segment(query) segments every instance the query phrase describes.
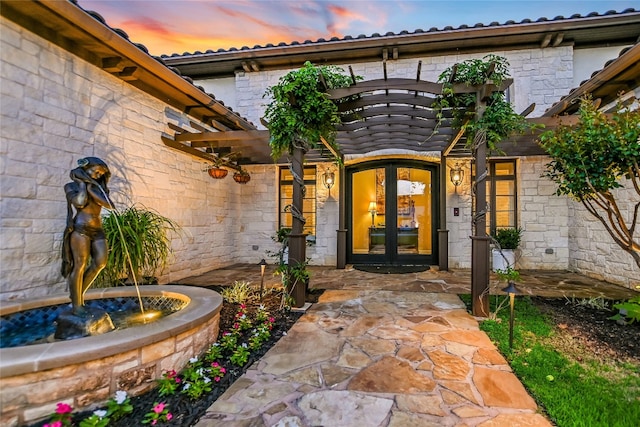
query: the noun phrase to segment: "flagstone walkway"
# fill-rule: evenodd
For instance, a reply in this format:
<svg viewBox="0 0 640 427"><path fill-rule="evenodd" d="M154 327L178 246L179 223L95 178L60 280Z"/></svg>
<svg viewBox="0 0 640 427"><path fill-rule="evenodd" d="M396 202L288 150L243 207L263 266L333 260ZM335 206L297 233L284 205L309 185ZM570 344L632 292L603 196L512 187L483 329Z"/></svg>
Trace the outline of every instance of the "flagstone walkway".
<svg viewBox="0 0 640 427"><path fill-rule="evenodd" d="M223 394L210 408L197 425L201 427L352 427L509 426L551 426L485 333L479 330L478 323L467 311L457 294L470 293L470 270L439 271L432 269L424 272L403 274L378 274L359 271L349 267L343 270L311 266L311 287L326 290L287 334ZM568 272L522 271L518 287L523 294L560 298L605 298L622 299L637 295L636 291ZM181 280L177 283L200 286L231 285L237 280L260 284L261 279L257 265L240 264ZM279 285L279 278L272 275L270 265L263 280L266 287ZM500 294L504 284L491 277L491 294Z"/></svg>
<svg viewBox="0 0 640 427"><path fill-rule="evenodd" d="M499 426L551 426L537 411L536 405L484 332L479 330L477 321L468 314L463 303L453 294L397 291L351 290L328 290L275 346L210 407L197 426L254 427L298 427L324 426L328 427Z"/></svg>

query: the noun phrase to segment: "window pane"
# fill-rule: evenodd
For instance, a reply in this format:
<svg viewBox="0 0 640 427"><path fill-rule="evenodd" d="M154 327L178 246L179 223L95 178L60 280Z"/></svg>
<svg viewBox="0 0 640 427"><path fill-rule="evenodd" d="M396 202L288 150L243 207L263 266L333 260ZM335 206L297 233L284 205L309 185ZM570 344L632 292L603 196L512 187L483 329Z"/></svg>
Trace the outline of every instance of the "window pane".
<svg viewBox="0 0 640 427"><path fill-rule="evenodd" d="M503 180L499 180L501 181L496 181L496 196L509 195L514 195L515 182L514 184L514 182L510 180L507 181Z"/></svg>
<svg viewBox="0 0 640 427"><path fill-rule="evenodd" d="M515 162L511 161L507 161L509 162L496 162L495 165L495 175L498 176L511 175L515 175Z"/></svg>

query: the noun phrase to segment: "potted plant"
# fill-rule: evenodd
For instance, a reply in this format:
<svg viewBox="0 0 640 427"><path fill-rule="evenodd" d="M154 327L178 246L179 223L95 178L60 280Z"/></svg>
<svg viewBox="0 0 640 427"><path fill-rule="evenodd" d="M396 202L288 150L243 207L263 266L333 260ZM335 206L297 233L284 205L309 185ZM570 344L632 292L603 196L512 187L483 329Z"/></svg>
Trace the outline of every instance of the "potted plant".
<svg viewBox="0 0 640 427"><path fill-rule="evenodd" d="M498 228L491 236L495 247L492 250L493 271L505 271L514 267L515 265L515 251L519 246L522 236L522 229L518 227L512 227L508 228Z"/></svg>
<svg viewBox="0 0 640 427"><path fill-rule="evenodd" d="M140 283L156 283L155 275L165 267L171 251L171 243L167 235L167 231L176 231L180 228L175 222L151 210L133 205L121 211L113 210L103 218L103 227L108 244L109 252L107 264L100 274L97 279L97 285L104 287L113 286L125 281Z"/></svg>

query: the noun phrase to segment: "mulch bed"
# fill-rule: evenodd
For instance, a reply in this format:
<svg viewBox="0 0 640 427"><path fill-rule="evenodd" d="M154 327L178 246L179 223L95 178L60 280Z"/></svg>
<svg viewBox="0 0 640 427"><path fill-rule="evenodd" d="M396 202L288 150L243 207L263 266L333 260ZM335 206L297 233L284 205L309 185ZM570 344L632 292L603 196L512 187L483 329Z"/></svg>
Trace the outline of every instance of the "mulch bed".
<svg viewBox="0 0 640 427"><path fill-rule="evenodd" d="M573 302L565 299L553 299L534 297L533 301L540 310L549 316L556 326L556 336L554 342L560 346L563 354L578 362L595 359L603 363L615 362L640 364L640 322L629 324L621 324L609 318L618 312L612 309L613 302L600 300L590 305L587 300Z"/></svg>

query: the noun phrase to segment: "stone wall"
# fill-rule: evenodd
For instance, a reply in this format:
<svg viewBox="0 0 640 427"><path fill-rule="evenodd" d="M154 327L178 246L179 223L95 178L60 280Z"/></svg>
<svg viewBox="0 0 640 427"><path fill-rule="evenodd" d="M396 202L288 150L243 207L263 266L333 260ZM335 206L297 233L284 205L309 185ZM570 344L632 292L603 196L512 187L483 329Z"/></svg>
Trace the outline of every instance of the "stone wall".
<svg viewBox="0 0 640 427"><path fill-rule="evenodd" d="M570 201L571 216L570 220L569 247L571 255L570 264L571 269L591 277L605 280L623 285L632 289L640 285L640 270L631 256L614 243L613 239L606 230L603 224L586 210L579 201ZM622 216L626 219L628 225L633 215L633 205L638 202L637 193L633 190L630 182L624 180L625 188L616 190L612 192L619 205Z"/></svg>
<svg viewBox="0 0 640 427"><path fill-rule="evenodd" d="M518 164L518 206L519 224L523 230L523 236L521 246L517 258L517 267L524 269L567 269L570 256L568 239L569 229L569 215L568 198L555 195L556 187L554 183L542 176L549 157L537 156L521 158Z"/></svg>
<svg viewBox="0 0 640 427"><path fill-rule="evenodd" d="M242 216L253 205L252 188L258 179L246 186L239 185L229 178L218 181L211 179L203 170L203 161L166 147L161 140L162 132L169 133L167 122L188 123L188 119L158 100L2 18L1 45L2 57L1 164L1 217L0 264L2 271L0 294L2 300L44 295L64 291L66 285L60 274L60 248L67 210L63 187L78 158L94 155L105 160L112 170L111 195L119 208L135 202L176 221L182 228L182 233L171 236L174 253L169 267L160 277L161 284L235 262L243 221Z"/></svg>

